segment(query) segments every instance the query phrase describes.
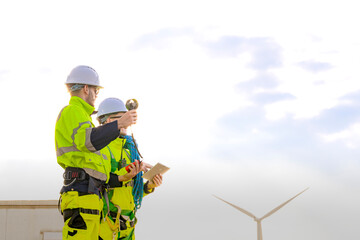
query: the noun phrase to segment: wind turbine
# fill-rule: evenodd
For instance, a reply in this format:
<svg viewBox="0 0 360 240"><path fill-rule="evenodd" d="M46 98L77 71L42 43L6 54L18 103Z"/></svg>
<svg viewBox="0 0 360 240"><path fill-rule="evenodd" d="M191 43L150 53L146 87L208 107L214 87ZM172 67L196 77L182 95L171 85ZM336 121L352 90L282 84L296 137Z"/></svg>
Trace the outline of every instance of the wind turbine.
<svg viewBox="0 0 360 240"><path fill-rule="evenodd" d="M257 222L257 240L263 240L262 233L261 221L267 217L268 217L277 211L288 203L295 198L307 190L309 188L306 188L306 189L296 195L280 205L269 212L262 217L260 218L258 218L253 214L233 204L222 199L221 198L214 195L213 196L226 203L230 205L238 210L251 217Z"/></svg>

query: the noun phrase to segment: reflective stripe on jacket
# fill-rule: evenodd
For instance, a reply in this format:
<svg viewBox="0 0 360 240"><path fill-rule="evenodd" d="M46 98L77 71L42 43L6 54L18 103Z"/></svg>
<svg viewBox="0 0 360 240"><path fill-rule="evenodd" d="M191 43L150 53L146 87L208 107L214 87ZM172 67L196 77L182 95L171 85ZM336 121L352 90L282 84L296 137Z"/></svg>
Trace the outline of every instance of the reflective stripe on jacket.
<svg viewBox="0 0 360 240"><path fill-rule="evenodd" d="M108 181L110 169L110 159L95 149L91 142L90 135L94 126L90 115L94 112L94 107L90 105L80 98L73 95L70 100L69 105L63 108L60 113L57 120L55 130L55 140L57 159L58 164L63 168L70 167L76 167L85 169L89 174L98 179Z"/></svg>

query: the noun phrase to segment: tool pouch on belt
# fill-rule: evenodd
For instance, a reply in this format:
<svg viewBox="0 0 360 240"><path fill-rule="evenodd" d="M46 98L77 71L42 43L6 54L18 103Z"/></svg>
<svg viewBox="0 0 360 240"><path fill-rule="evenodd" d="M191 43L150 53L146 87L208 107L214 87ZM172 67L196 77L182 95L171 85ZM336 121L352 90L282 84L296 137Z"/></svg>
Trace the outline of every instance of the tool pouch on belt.
<svg viewBox="0 0 360 240"><path fill-rule="evenodd" d="M89 193L93 193L99 195L99 191L102 191L102 188L104 184L105 183L92 177L89 177L88 192Z"/></svg>

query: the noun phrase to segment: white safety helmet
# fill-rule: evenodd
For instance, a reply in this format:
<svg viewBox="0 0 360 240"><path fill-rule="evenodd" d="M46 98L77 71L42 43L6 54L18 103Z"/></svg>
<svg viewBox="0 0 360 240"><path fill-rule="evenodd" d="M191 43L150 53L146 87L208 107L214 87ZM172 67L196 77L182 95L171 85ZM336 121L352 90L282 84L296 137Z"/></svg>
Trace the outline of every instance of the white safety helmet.
<svg viewBox="0 0 360 240"><path fill-rule="evenodd" d="M100 119L102 116L114 113L121 112L127 112L126 106L125 105L123 101L117 98L106 98L100 103L97 114L97 119Z"/></svg>
<svg viewBox="0 0 360 240"><path fill-rule="evenodd" d="M70 73L66 80L65 84L77 84L90 85L99 87L103 88L100 85L99 77L96 71L92 68L88 66L81 65L76 67L75 67Z"/></svg>

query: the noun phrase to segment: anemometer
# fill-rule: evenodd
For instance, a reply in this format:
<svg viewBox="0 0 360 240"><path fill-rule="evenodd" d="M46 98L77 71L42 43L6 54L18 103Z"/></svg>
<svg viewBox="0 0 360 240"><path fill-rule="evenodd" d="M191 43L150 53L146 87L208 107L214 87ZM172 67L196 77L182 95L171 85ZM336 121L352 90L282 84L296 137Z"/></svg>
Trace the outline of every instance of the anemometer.
<svg viewBox="0 0 360 240"><path fill-rule="evenodd" d="M137 109L139 105L137 100L135 99L130 99L128 100L127 100L125 105L129 112L131 110L135 110ZM137 144L135 141L134 134L133 136L133 131L130 124L131 136L135 146L135 148L141 159L140 158L139 161L139 165L141 162L142 157L143 158L138 149ZM131 165L131 164L127 166L126 169L127 172L130 172L129 166Z"/></svg>

